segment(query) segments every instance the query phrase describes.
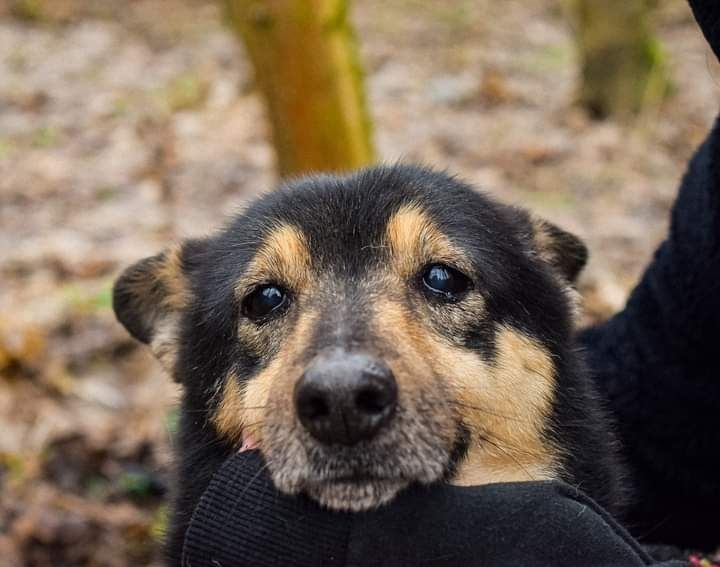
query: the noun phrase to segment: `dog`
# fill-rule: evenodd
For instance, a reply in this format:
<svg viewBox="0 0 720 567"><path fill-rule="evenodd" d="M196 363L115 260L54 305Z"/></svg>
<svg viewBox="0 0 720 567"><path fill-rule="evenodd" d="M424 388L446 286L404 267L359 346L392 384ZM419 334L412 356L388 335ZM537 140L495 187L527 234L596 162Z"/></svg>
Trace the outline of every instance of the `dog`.
<svg viewBox="0 0 720 567"><path fill-rule="evenodd" d="M130 266L116 281L113 300L117 317L133 337L146 344L183 389L177 450L178 476L168 546L178 554L189 519L212 475L229 455L239 450L260 450L278 491L306 495L329 509L359 511L381 506L412 483L447 482L466 485L556 478L578 486L611 512L620 510L625 492L624 475L611 427L574 343L574 322L578 299L574 284L588 257L580 239L519 208L501 204L447 174L415 165L378 166L342 176L320 175L293 180L259 198L216 235L188 241Z"/></svg>

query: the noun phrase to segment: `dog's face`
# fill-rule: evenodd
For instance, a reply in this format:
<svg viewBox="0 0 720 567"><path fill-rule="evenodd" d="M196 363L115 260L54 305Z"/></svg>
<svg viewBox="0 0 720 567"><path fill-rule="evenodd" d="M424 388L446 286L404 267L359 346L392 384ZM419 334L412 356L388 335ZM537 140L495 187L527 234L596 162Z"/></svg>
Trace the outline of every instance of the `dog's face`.
<svg viewBox="0 0 720 567"><path fill-rule="evenodd" d="M567 346L571 329L570 285L585 262L585 248L576 238L517 209L499 205L445 175L411 167L373 168L348 177L318 177L297 181L259 200L216 237L187 243L130 267L115 285L115 308L119 319L136 338L148 344L184 387L193 427L212 428L221 440L235 447L257 448L263 453L277 488L288 493L304 492L330 508L359 510L382 504L411 482L429 483L444 478L464 485L559 476L563 451L553 439L552 424L558 358Z"/></svg>

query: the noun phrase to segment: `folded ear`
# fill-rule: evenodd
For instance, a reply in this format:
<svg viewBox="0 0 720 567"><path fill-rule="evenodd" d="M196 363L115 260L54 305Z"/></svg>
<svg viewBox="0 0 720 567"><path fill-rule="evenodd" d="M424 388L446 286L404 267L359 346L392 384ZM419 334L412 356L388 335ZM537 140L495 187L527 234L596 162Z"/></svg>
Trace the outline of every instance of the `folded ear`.
<svg viewBox="0 0 720 567"><path fill-rule="evenodd" d="M567 282L574 285L588 258L588 250L584 243L576 236L563 230L551 223L537 217L531 216L530 218L532 245L539 257L545 261Z"/></svg>
<svg viewBox="0 0 720 567"><path fill-rule="evenodd" d="M154 256L143 259L126 269L116 281L113 290L113 308L117 318L134 338L150 346L153 352L167 370L172 371L176 356L180 317L183 310L187 304L189 294L187 280L183 265L183 248L178 246Z"/></svg>

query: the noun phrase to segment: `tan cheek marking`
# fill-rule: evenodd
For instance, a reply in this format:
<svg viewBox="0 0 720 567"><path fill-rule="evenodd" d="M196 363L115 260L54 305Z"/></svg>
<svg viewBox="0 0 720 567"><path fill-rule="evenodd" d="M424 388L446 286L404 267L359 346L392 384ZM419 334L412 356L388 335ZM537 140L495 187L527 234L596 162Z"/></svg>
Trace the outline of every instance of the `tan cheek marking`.
<svg viewBox="0 0 720 567"><path fill-rule="evenodd" d="M295 367L294 362L307 347L312 335L312 330L317 320L317 313L309 312L300 315L293 331L286 339L282 348L262 371L242 385L236 376L231 374L226 378L216 412L212 419L219 433L237 443L241 442L243 434L250 435L261 445L263 426L269 416L271 395L273 403L273 411L285 411L291 416L292 391L300 370ZM285 408L277 409L284 404Z"/></svg>
<svg viewBox="0 0 720 567"><path fill-rule="evenodd" d="M549 353L531 338L508 326L503 326L496 334L497 355L494 364L488 364L466 352L462 354L456 352L455 385L458 399L464 408L463 419L473 438L466 459L460 466L454 483L461 485L481 484L519 480L530 480L557 478L559 470L559 451L544 435L555 392L555 370Z"/></svg>
<svg viewBox="0 0 720 567"><path fill-rule="evenodd" d="M426 212L417 204L402 206L389 220L386 227L386 242L391 252L393 264L398 275L403 278L411 277L418 269L431 260L451 262L457 264L461 267L466 263L463 255L432 221Z"/></svg>
<svg viewBox="0 0 720 567"><path fill-rule="evenodd" d="M419 388L425 382L432 383L432 369L423 352L428 349L426 333L408 314L404 308L396 302L383 298L378 298L374 310L374 326L378 335L388 344L392 346L392 351L396 358L393 372L401 387L406 388L408 394L413 395L413 388Z"/></svg>
<svg viewBox="0 0 720 567"><path fill-rule="evenodd" d="M378 334L392 345L400 359L392 367L402 391L408 396L421 395L421 390L429 397L443 395L436 381L442 380L449 399L448 404L439 399L435 411L451 411L448 421L456 423L459 418L470 431L471 439L467 457L460 465L454 484L467 485L525 480L557 478L559 452L543 436L554 394L554 367L548 353L531 339L511 327L502 327L497 334L497 355L494 364L486 362L476 354L434 335L401 304L382 298L377 301L375 324Z"/></svg>
<svg viewBox="0 0 720 567"><path fill-rule="evenodd" d="M238 294L243 294L248 282L274 280L284 284L297 291L304 289L310 277L311 256L305 237L298 228L288 224L280 224L275 227L265 236L263 245L259 249L237 287Z"/></svg>
<svg viewBox="0 0 720 567"><path fill-rule="evenodd" d="M432 433L441 443L445 443L450 447L454 442L457 429L457 420L455 408L448 401L445 385L437 383L432 359L434 355L432 349L434 339L418 321L414 319L405 307L398 302L380 297L375 301L372 325L376 334L383 342L391 347L385 356L385 361L390 367L398 384L400 395L400 402L408 413L417 412L419 405L425 411L433 411L434 428Z"/></svg>
<svg viewBox="0 0 720 567"><path fill-rule="evenodd" d="M234 372L230 372L226 377L223 386L218 406L212 419L216 428L221 434L235 442L240 442L242 437L243 421L242 419L243 411L242 391L238 376Z"/></svg>
<svg viewBox="0 0 720 567"><path fill-rule="evenodd" d="M266 357L277 351L266 368L242 386L237 376L230 374L225 380L216 412L212 419L219 433L237 443L241 443L243 431L260 441L262 426L265 421L271 386L286 373L289 362L297 352L297 343L301 336L307 341L308 331L304 328L312 315L300 315L295 331L289 336L270 333L248 321L241 323L238 332L243 343L261 356ZM262 245L249 265L242 279L236 286L236 293L242 297L250 284L262 281L276 281L288 286L299 294L305 288L310 277L311 259L307 243L301 231L297 227L284 223L275 226L265 237Z"/></svg>

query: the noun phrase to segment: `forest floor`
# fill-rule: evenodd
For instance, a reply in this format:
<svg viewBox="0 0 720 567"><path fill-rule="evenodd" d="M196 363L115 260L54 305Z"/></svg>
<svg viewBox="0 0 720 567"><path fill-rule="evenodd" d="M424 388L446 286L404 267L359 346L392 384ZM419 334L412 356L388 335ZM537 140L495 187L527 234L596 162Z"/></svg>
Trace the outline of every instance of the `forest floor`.
<svg viewBox="0 0 720 567"><path fill-rule="evenodd" d="M274 186L273 159L262 109L245 56L224 25L217 5L200 0L0 1L0 488L0 566L94 565L115 566L158 564L178 391L147 352L132 342L113 318L109 299L112 280L124 266L181 238L209 233L249 198ZM571 31L556 1L464 0L453 2L364 0L354 3L353 18L361 45L379 156L385 161L412 160L447 169L506 201L526 205L586 239L592 259L580 285L586 300L585 322L595 321L617 311L667 229L668 212L686 161L711 125L720 92L720 70L682 0L665 0L658 26L670 59L675 92L663 105L648 109L631 125L592 121L573 105L577 70Z"/></svg>

